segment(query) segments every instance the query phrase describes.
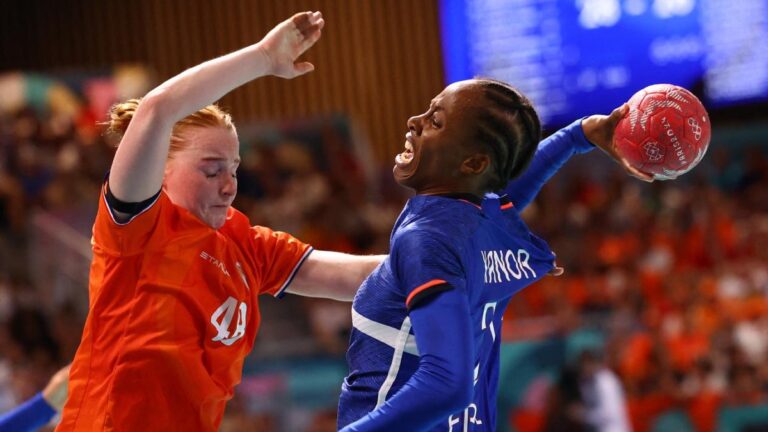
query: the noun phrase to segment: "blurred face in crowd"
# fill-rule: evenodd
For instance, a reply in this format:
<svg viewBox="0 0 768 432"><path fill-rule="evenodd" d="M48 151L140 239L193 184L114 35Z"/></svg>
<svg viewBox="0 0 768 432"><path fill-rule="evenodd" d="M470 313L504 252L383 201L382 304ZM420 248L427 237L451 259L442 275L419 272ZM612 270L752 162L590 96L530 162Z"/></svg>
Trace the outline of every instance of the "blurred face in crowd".
<svg viewBox="0 0 768 432"><path fill-rule="evenodd" d="M428 109L425 113L412 117L407 122L408 128L404 151L396 156L393 174L396 180L402 185L413 189L418 193L429 194L459 192L468 192L466 183L470 174L477 174L467 164L472 153L470 144L474 133L472 125L482 111L482 104L484 97L481 86L471 80L454 83L446 88L432 100Z"/></svg>
<svg viewBox="0 0 768 432"><path fill-rule="evenodd" d="M235 197L237 190L236 172L240 162L238 137L234 128L214 127L188 127L182 134L185 144L181 149L172 153L166 164L165 174L163 186L171 201L189 211L212 228L217 229L223 225L226 219L227 212Z"/></svg>

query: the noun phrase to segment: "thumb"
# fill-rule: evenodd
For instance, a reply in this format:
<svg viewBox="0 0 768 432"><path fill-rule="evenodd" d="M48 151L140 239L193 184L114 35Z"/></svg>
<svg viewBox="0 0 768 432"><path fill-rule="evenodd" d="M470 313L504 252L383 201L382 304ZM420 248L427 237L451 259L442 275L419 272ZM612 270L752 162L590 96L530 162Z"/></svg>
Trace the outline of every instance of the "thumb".
<svg viewBox="0 0 768 432"><path fill-rule="evenodd" d="M296 74L295 76L300 76L310 72L314 70L314 66L312 63L308 62L299 62L294 64L294 70Z"/></svg>
<svg viewBox="0 0 768 432"><path fill-rule="evenodd" d="M622 118L628 114L629 110L629 105L625 103L613 110L609 116L609 121L615 124L619 122Z"/></svg>

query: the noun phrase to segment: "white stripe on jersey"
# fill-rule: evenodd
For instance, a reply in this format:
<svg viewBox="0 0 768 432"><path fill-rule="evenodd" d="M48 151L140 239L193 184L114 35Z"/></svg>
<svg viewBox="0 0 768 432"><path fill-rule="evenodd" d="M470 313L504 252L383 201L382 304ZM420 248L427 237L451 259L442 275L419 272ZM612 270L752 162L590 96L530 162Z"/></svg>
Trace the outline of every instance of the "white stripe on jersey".
<svg viewBox="0 0 768 432"><path fill-rule="evenodd" d="M389 326L372 320L360 314L352 307L352 323L354 328L363 333L397 350L398 340L402 331ZM406 333L407 337L403 350L406 353L418 356L419 354L414 336Z"/></svg>
<svg viewBox="0 0 768 432"><path fill-rule="evenodd" d="M386 401L386 397L394 382L397 376L400 366L404 349L408 338L411 326L410 318L406 317L403 322L396 341L392 360L387 377L379 390L377 403L375 409L382 405Z"/></svg>
<svg viewBox="0 0 768 432"><path fill-rule="evenodd" d="M314 248L310 246L305 252L298 262L297 262L292 271L279 290L275 292L274 297L277 298L286 290L293 280L297 272L301 267L307 258L314 250Z"/></svg>

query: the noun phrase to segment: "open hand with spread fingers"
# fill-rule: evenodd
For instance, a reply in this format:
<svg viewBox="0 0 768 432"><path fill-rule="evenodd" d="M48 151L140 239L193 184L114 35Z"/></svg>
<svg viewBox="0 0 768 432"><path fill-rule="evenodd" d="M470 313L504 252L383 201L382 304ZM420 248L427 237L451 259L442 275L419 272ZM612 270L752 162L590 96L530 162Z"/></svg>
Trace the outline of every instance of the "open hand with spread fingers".
<svg viewBox="0 0 768 432"><path fill-rule="evenodd" d="M320 11L317 12L305 12L297 13L274 28L262 39L261 44L264 54L268 57L270 65L267 71L273 75L290 79L311 72L315 66L309 62L301 62L296 60L318 41L325 23Z"/></svg>

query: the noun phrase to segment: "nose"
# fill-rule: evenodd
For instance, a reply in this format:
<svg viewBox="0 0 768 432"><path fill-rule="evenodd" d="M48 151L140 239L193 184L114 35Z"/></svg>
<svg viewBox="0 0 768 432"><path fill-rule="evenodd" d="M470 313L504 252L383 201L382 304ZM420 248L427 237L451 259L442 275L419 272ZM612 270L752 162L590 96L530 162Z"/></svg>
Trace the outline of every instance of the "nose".
<svg viewBox="0 0 768 432"><path fill-rule="evenodd" d="M221 194L227 197L234 196L237 190L237 180L235 176L225 175L223 182L220 189Z"/></svg>
<svg viewBox="0 0 768 432"><path fill-rule="evenodd" d="M422 133L422 121L423 115L418 116L414 116L409 118L407 122L408 127L412 134L418 136Z"/></svg>

